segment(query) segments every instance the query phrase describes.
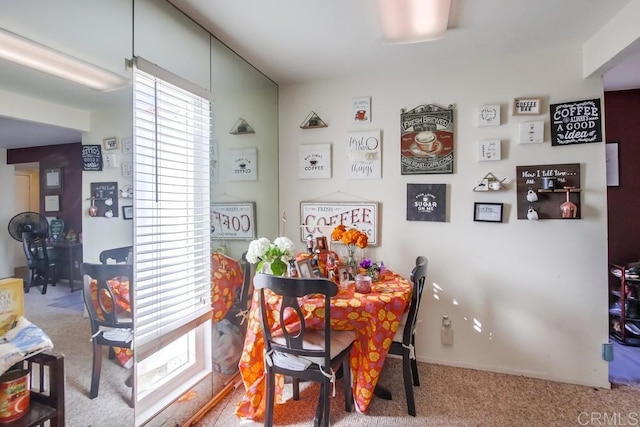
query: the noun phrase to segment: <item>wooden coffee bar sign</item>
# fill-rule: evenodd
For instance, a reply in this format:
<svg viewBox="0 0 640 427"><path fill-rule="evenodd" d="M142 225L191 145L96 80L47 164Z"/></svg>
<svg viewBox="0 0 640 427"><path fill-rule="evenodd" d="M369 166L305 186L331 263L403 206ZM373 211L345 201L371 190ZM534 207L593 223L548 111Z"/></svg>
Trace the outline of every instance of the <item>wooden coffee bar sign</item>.
<svg viewBox="0 0 640 427"><path fill-rule="evenodd" d="M602 142L602 127L600 99L587 100L555 104L550 105L552 146L557 146L597 142Z"/></svg>

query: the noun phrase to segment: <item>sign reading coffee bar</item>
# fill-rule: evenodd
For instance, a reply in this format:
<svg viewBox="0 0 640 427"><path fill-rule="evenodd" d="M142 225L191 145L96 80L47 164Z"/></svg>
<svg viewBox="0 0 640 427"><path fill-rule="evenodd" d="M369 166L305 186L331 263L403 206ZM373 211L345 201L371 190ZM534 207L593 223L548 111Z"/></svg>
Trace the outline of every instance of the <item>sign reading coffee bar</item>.
<svg viewBox="0 0 640 427"><path fill-rule="evenodd" d="M587 100L554 104L550 106L552 146L560 146L565 145L598 142L602 142L602 131L600 99Z"/></svg>

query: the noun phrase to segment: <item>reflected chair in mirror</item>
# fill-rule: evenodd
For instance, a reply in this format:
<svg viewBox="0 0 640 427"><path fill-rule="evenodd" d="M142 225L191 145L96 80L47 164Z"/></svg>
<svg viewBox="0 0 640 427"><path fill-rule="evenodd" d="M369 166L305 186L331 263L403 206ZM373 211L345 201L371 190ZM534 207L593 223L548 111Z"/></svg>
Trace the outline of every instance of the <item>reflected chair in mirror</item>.
<svg viewBox="0 0 640 427"><path fill-rule="evenodd" d="M132 258L133 246L124 246L126 247L121 247L104 250L100 252L99 257L100 263L105 264L121 263L132 264Z"/></svg>
<svg viewBox="0 0 640 427"><path fill-rule="evenodd" d="M85 306L89 316L91 327L93 354L93 363L89 398L94 399L98 395L103 354L103 346L111 349L115 347L126 349L132 349L132 331L133 323L130 308L126 310L114 290L126 282L130 287L133 276L132 264L99 264L83 263L82 268L84 283L83 294ZM133 390L129 404L131 407L133 400ZM130 373L132 367L127 367ZM109 351L110 358L113 353Z"/></svg>
<svg viewBox="0 0 640 427"><path fill-rule="evenodd" d="M349 354L356 336L355 331L339 331L330 329L330 298L338 293L337 285L330 280L321 278L315 279L289 278L264 274L256 274L253 280L255 288L258 292L261 326L265 341L266 399L265 426L273 426L276 373L293 378L293 400L299 400L299 380L320 382L320 394L314 421L314 426L329 426L330 408L329 401L335 382L335 373L342 366L345 394L345 411L351 412L353 398L352 393ZM307 328L305 324L301 298L312 294L323 295L325 302L325 315L322 329ZM274 299L278 300L279 295L280 301L274 313Z"/></svg>
<svg viewBox="0 0 640 427"><path fill-rule="evenodd" d="M413 386L420 386L415 351L415 336L416 322L426 278L428 261L426 257L422 256L418 256L416 260L416 265L413 269L411 275L411 280L413 287L412 295L409 307L402 318L392 342L389 352L391 354L402 356L403 375L408 411L409 415L416 416L415 402L413 392Z"/></svg>
<svg viewBox="0 0 640 427"><path fill-rule="evenodd" d="M57 267L54 261L50 260L46 243L46 234L23 232L22 237L23 250L25 254L29 271L24 287L24 292L28 293L31 286L42 286L41 294L46 294L48 284L55 286L57 281Z"/></svg>

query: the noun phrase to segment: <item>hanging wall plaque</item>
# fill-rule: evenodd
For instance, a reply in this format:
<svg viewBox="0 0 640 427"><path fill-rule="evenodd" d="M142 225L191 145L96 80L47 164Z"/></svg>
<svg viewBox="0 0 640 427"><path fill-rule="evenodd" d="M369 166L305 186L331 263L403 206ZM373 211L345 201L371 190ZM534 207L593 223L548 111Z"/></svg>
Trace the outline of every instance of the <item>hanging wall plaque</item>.
<svg viewBox="0 0 640 427"><path fill-rule="evenodd" d="M555 104L550 105L552 146L557 146L597 142L602 142L602 131L600 99L587 100Z"/></svg>
<svg viewBox="0 0 640 427"><path fill-rule="evenodd" d="M423 221L446 222L446 184L407 184L407 210L406 219L409 221Z"/></svg>
<svg viewBox="0 0 640 427"><path fill-rule="evenodd" d="M453 173L454 161L454 128L453 105L446 108L431 104L419 106L409 111L402 109L401 114L401 175Z"/></svg>
<svg viewBox="0 0 640 427"><path fill-rule="evenodd" d="M102 171L102 166L103 162L102 157L101 145L82 145L82 155L83 171Z"/></svg>

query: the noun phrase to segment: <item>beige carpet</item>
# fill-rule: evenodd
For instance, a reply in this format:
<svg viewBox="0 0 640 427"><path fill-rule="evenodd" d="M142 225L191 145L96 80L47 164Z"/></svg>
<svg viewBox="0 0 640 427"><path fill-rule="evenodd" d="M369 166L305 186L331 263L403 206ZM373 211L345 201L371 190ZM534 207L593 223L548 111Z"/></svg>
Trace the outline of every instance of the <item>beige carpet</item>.
<svg viewBox="0 0 640 427"><path fill-rule="evenodd" d="M379 426L502 426L508 427L527 426L635 425L640 425L640 388L622 386L607 390L467 369L438 365L419 363L421 386L414 388L418 417L407 416L400 360L388 358L380 383L390 389L394 400L387 401L374 397L367 414L344 412L344 396L340 381L337 386L336 396L331 402L331 425L352 427ZM276 406L275 424L279 426L311 426L317 400L318 386L309 383L301 394L301 401L290 400L285 404ZM198 426L263 425L258 422L242 422L234 415L235 405L241 396L242 390L238 389L202 419Z"/></svg>

